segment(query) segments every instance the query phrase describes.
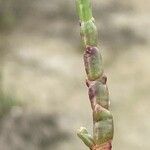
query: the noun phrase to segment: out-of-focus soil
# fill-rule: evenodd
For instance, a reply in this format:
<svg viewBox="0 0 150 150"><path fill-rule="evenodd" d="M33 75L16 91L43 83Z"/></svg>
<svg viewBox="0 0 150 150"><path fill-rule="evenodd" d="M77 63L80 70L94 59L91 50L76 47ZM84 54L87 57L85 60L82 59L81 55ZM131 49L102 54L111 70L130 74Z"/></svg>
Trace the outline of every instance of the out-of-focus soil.
<svg viewBox="0 0 150 150"><path fill-rule="evenodd" d="M12 27L2 31L0 37L2 42L0 43L1 55L1 86L3 93L21 101L25 105L13 107L11 111L0 120L0 147L4 150L49 150L53 149L57 150L68 150L87 149L76 136L76 129L83 125L87 127L90 132L92 132L92 118L90 105L88 100L87 91L84 81L85 75L82 57L82 52L79 44L80 40L79 35L78 19L75 13L74 1L66 0L62 1L54 0L34 0L36 1L15 0L14 3L5 6L4 12L11 7L11 14L14 14L15 20ZM141 1L126 1L122 2L115 0L109 0L103 1L93 0L94 14L99 31L100 42L104 63L105 71L108 77L108 81L111 103L111 109L114 115L115 133L113 145L113 149L118 150L127 150L150 149L150 144L146 142L149 138L150 132L150 121L149 114L150 96L149 92L150 88L150 84L149 80L150 72L149 66L150 62L149 55L150 57L150 34L149 25L150 27L148 2L147 0Z"/></svg>

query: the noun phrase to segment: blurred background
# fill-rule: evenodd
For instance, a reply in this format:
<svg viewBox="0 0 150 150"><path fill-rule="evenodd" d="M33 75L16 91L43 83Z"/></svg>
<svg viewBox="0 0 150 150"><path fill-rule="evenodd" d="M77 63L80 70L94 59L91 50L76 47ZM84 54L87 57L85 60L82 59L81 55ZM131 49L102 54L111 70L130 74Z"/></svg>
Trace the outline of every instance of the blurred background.
<svg viewBox="0 0 150 150"><path fill-rule="evenodd" d="M76 130L81 126L86 126L92 134L92 117L90 105L88 100L87 89L84 82L85 78L85 74L82 56L83 51L81 50L78 21L75 8L75 0L0 0L0 149L7 150L81 150L88 150L76 136ZM114 116L115 130L113 145L113 150L125 150L150 149L150 143L148 142L150 134L150 108L150 45L150 5L149 0L128 0L124 1L116 0L93 0L94 15L99 32L99 44L102 50L105 71L108 77L108 81L111 103L111 108Z"/></svg>

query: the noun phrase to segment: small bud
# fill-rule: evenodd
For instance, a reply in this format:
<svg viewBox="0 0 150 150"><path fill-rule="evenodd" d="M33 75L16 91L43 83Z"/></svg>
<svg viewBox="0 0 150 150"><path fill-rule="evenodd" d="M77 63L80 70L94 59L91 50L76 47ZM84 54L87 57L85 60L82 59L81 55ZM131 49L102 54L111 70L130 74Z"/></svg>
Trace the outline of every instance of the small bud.
<svg viewBox="0 0 150 150"><path fill-rule="evenodd" d="M77 132L78 137L82 140L85 144L86 145L90 148L92 148L94 144L94 141L91 135L90 135L85 127L81 127Z"/></svg>

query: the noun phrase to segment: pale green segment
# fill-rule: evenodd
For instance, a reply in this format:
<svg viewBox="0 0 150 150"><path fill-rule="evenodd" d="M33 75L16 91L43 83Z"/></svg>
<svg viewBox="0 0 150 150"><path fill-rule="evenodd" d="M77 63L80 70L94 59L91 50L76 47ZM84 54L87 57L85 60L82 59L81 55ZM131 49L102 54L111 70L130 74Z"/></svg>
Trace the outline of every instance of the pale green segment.
<svg viewBox="0 0 150 150"><path fill-rule="evenodd" d="M92 11L91 4L90 0L76 0L76 5L78 14L81 21L87 21L91 19L92 17Z"/></svg>
<svg viewBox="0 0 150 150"><path fill-rule="evenodd" d="M93 88L95 88L96 92L95 96L96 98L97 103L101 105L103 107L107 109L109 108L109 94L108 89L106 85L107 84L102 84L101 82L97 81L94 86Z"/></svg>
<svg viewBox="0 0 150 150"><path fill-rule="evenodd" d="M113 117L111 113L106 109L102 107L101 106L101 110L98 110L94 111L93 117L94 121L94 132L93 130L94 138L94 142L97 144L101 144L113 139L113 134L114 130L113 123Z"/></svg>
<svg viewBox="0 0 150 150"><path fill-rule="evenodd" d="M103 71L102 58L100 53L98 49L97 50L96 54L92 57L91 56L91 61L89 61L89 75L87 76L89 76L94 80L95 80L101 77L103 73Z"/></svg>
<svg viewBox="0 0 150 150"><path fill-rule="evenodd" d="M97 29L95 25L94 18L91 18L91 19L85 22L83 22L82 20L81 25L80 31L84 46L86 45L93 46L97 46L98 37L97 34Z"/></svg>
<svg viewBox="0 0 150 150"><path fill-rule="evenodd" d="M113 122L112 118L107 118L109 119L99 121L94 123L94 140L96 144L101 144L107 142L108 142L108 141L113 139Z"/></svg>

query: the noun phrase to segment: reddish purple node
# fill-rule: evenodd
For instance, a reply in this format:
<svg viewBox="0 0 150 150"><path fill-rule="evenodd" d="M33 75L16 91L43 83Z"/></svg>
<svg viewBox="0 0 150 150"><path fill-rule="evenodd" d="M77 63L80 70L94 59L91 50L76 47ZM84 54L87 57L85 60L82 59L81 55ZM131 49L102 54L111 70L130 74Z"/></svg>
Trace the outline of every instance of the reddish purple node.
<svg viewBox="0 0 150 150"><path fill-rule="evenodd" d="M94 99L95 93L95 89L92 87L90 87L89 90L89 96L90 100Z"/></svg>
<svg viewBox="0 0 150 150"><path fill-rule="evenodd" d="M96 53L98 51L97 47L93 47L90 46L86 47L86 54L92 55Z"/></svg>

